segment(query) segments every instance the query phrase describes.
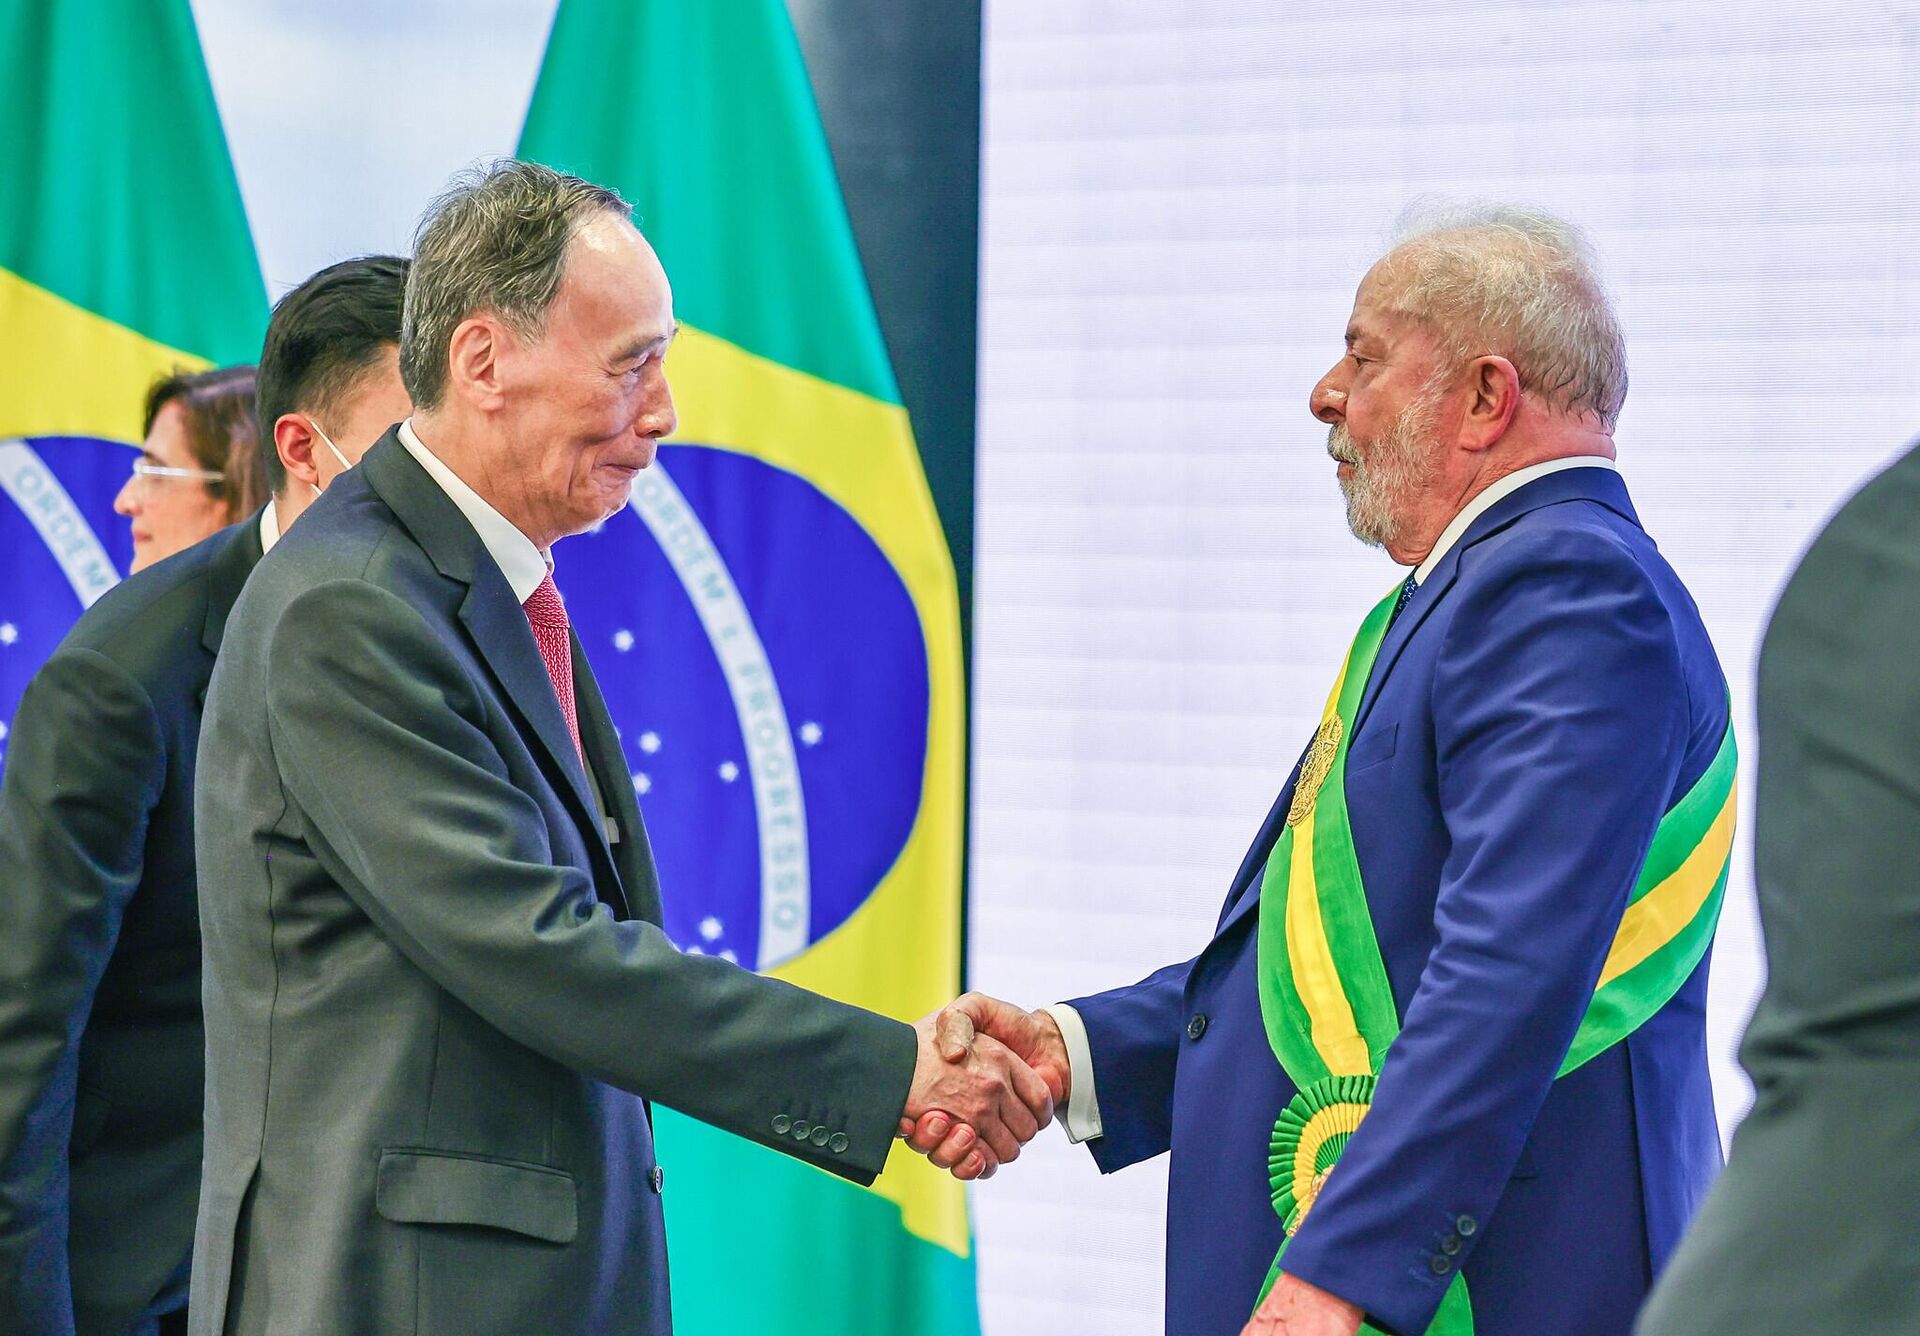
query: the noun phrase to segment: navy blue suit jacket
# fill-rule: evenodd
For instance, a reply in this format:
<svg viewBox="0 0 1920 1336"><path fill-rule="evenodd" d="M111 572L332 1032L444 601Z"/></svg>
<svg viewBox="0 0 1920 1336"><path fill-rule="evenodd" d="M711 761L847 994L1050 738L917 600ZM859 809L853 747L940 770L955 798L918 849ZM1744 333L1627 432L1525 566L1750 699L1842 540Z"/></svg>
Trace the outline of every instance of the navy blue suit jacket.
<svg viewBox="0 0 1920 1336"><path fill-rule="evenodd" d="M1375 1103L1288 1251L1285 1270L1364 1306L1374 1324L1399 1333L1423 1332L1458 1269L1468 1277L1479 1336L1622 1334L1721 1162L1705 1053L1706 963L1636 1034L1555 1083L1660 818L1711 762L1728 721L1726 683L1693 601L1640 525L1617 473L1577 467L1532 481L1488 509L1441 560L1388 633L1355 717L1345 779L1354 837L1402 1030L1381 1071ZM1292 796L1290 777L1238 872L1213 939L1198 956L1129 987L1075 1002L1088 1031L1105 1134L1089 1146L1104 1172L1169 1151L1167 1330L1173 1336L1237 1334L1283 1236L1268 1188L1267 1146L1274 1119L1295 1092L1266 1042L1257 1000L1255 930L1262 869Z"/></svg>

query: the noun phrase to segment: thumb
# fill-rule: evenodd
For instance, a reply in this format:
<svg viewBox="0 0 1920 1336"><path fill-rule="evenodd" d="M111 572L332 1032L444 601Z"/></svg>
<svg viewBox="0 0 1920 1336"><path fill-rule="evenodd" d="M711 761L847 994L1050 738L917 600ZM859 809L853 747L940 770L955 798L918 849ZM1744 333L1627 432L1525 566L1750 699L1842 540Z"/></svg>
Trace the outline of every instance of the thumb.
<svg viewBox="0 0 1920 1336"><path fill-rule="evenodd" d="M975 1035L973 1019L962 1011L950 1006L940 1012L935 1021L935 1043L940 1056L949 1063L963 1062L971 1050Z"/></svg>

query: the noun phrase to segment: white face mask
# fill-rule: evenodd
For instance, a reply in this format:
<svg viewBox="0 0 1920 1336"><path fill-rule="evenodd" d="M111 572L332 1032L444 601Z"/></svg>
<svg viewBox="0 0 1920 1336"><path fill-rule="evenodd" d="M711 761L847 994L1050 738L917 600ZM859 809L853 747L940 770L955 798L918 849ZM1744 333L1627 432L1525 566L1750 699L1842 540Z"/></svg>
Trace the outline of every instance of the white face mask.
<svg viewBox="0 0 1920 1336"><path fill-rule="evenodd" d="M310 415L301 414L304 419L325 444L340 464L343 471L350 471L354 466L338 448L328 435ZM318 486L310 484L317 495L323 493L325 489Z"/></svg>

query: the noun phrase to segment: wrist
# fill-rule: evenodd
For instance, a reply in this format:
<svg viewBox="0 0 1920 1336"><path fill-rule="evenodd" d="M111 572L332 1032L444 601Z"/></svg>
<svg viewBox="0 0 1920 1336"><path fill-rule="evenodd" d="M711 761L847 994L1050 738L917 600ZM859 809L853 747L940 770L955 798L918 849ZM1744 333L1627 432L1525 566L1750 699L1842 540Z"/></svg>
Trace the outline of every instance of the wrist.
<svg viewBox="0 0 1920 1336"><path fill-rule="evenodd" d="M1070 1097L1072 1072L1069 1049L1058 1022L1049 1010L1041 1008L1032 1013L1035 1021L1037 1056L1058 1075L1059 1088L1055 1093L1056 1104L1063 1106Z"/></svg>

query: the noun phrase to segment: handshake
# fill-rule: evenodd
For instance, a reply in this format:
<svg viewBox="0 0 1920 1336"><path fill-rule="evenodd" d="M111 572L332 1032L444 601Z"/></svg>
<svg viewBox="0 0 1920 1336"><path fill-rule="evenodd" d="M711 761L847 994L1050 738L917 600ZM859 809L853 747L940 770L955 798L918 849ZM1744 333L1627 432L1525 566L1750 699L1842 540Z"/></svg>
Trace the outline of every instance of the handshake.
<svg viewBox="0 0 1920 1336"><path fill-rule="evenodd" d="M1018 1158L1021 1147L1051 1122L1054 1109L1068 1099L1070 1072L1065 1044L1054 1020L1045 1011L1032 1013L982 994L969 993L916 1024L920 1050L898 1133L916 1150L963 1182L991 1177L1000 1165Z"/></svg>

